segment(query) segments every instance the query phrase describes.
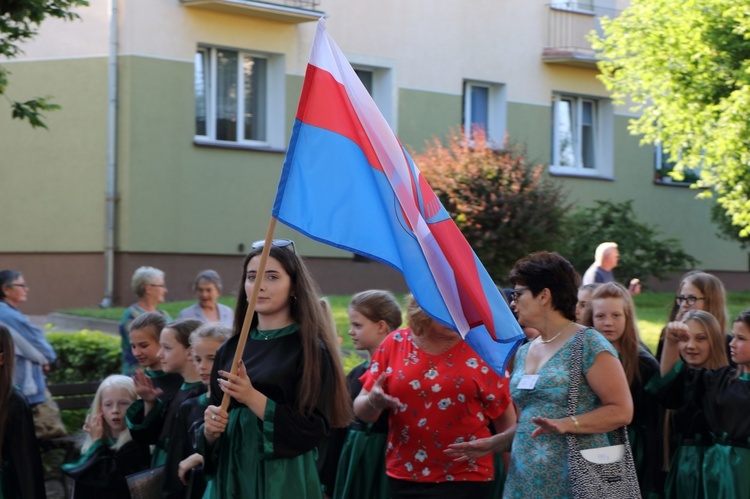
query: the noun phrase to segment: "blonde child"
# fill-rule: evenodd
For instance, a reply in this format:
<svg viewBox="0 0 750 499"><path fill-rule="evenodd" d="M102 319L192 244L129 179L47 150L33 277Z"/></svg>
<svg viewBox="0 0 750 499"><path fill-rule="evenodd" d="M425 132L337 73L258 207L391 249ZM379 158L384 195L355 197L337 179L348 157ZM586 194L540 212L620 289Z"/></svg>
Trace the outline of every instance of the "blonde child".
<svg viewBox="0 0 750 499"><path fill-rule="evenodd" d="M190 498L201 498L205 489L205 479L202 472L203 456L196 452L196 448L193 444L203 422L203 414L209 403L210 391L208 391L200 396L188 399L181 405L175 424L174 433L180 439L175 441L174 453L170 452L170 459L173 455L177 459L181 459L178 466L178 475L182 484L186 486L190 483ZM202 326L191 334L190 341L193 362L202 383L210 390L210 375L218 348L231 336L231 329L219 323L211 323Z"/></svg>
<svg viewBox="0 0 750 499"><path fill-rule="evenodd" d="M709 445L710 435L707 422L701 404L690 398L685 399L680 389L661 393L664 385L658 380L654 380L647 386L647 390L660 394L659 399L663 406L669 408L666 414L665 435L665 455L670 457L664 461L668 471L665 487L665 497L672 499L691 497L698 497L702 495L702 470L705 451ZM703 310L694 309L686 312L682 317L682 322L685 326L685 341L679 342L679 351L684 363L692 369L717 369L728 365L725 346L725 336L717 319Z"/></svg>
<svg viewBox="0 0 750 499"><path fill-rule="evenodd" d="M739 314L732 326L733 337L730 343L731 360L737 365L714 368L692 368L679 357L683 344L690 341L690 323L674 321L667 325L661 368L660 393L675 396L673 402L692 404L700 408L704 414L708 433L712 437L706 444L703 465L700 470L700 484L693 480L694 487L680 497L696 497L750 499L750 485L747 480L750 475L750 426L747 422L750 411L750 308Z"/></svg>
<svg viewBox="0 0 750 499"><path fill-rule="evenodd" d="M130 498L125 476L148 468L150 461L150 455L147 447L142 446L133 441L125 421L125 414L128 408L137 398L133 380L129 377L121 375L113 375L108 377L100 384L83 428L87 434L81 450L82 455L78 461L63 465L62 470L75 481L73 498Z"/></svg>
<svg viewBox="0 0 750 499"><path fill-rule="evenodd" d="M159 337L160 348L157 353L162 370L168 375L177 376L182 382L178 390L168 400L149 376L139 371L134 377L136 390L140 398L130 408L127 413L127 422L134 439L143 444L155 445L152 458L152 466L156 467L166 463L173 423L181 403L191 397L198 396L206 391L191 361L189 341L189 335L203 323L194 319L183 319L165 325ZM170 482L172 470L174 473L174 479L178 484L176 462L173 470L165 469L165 489ZM134 335L131 331L131 342Z"/></svg>
<svg viewBox="0 0 750 499"><path fill-rule="evenodd" d="M643 497L660 496L663 490L662 454L663 414L656 398L644 389L647 382L659 372L659 365L655 358L641 346L634 305L630 291L618 283L611 282L602 284L593 291L589 308L585 314L586 324L591 325L608 340L617 351L627 378L633 400L633 420L627 428Z"/></svg>

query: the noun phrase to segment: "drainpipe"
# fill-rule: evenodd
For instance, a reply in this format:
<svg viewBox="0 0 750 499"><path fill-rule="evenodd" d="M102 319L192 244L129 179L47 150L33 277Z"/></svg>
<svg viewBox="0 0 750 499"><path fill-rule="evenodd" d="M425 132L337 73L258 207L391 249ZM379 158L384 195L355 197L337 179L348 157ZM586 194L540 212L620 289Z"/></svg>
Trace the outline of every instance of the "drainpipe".
<svg viewBox="0 0 750 499"><path fill-rule="evenodd" d="M105 266L105 295L99 307L106 308L112 306L114 283L115 220L115 211L117 198L116 187L117 166L116 161L117 119L117 0L110 0L110 29L108 75L108 114L107 137L107 149L105 213L105 248L104 252Z"/></svg>

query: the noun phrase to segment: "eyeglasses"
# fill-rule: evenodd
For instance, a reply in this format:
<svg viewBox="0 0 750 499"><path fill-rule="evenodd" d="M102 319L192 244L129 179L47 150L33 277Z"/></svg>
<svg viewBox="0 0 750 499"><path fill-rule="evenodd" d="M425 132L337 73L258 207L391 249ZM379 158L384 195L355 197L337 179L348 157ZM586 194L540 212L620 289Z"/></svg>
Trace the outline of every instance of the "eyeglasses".
<svg viewBox="0 0 750 499"><path fill-rule="evenodd" d="M24 283L14 283L9 286L14 287L20 287L28 290L29 289L30 289L28 285Z"/></svg>
<svg viewBox="0 0 750 499"><path fill-rule="evenodd" d="M511 297L512 301L517 301L522 292L531 289L528 287L521 287L519 288L515 288L511 293Z"/></svg>
<svg viewBox="0 0 750 499"><path fill-rule="evenodd" d="M164 284L154 284L152 283L147 285L157 287L163 288L166 288L166 285Z"/></svg>
<svg viewBox="0 0 750 499"><path fill-rule="evenodd" d="M675 300L677 305L681 305L683 301L684 302L688 302L686 303L690 306L694 306L697 301L706 299L703 297L699 297L692 295L685 296L683 295L676 295Z"/></svg>
<svg viewBox="0 0 750 499"><path fill-rule="evenodd" d="M296 254L296 249L294 241L287 239L272 239L272 245L281 248L289 248L292 252L292 253ZM265 243L265 240L259 240L252 243L251 246L252 249L258 249L263 247Z"/></svg>

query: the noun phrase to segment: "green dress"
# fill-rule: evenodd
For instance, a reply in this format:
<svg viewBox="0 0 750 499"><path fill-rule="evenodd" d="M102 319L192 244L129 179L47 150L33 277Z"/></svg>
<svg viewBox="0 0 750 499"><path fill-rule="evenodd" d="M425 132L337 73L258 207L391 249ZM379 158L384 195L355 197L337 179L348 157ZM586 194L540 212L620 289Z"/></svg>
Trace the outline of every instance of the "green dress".
<svg viewBox="0 0 750 499"><path fill-rule="evenodd" d="M738 375L737 369L729 366L713 370L699 369L690 369L680 360L670 372L659 381L660 385L666 390L672 390L680 394L684 400L691 400L702 407L711 437L711 443L705 450L701 469L703 497L714 499L750 499L750 416L750 376L746 374ZM684 497L700 497L698 492L690 492Z"/></svg>
<svg viewBox="0 0 750 499"><path fill-rule="evenodd" d="M385 470L385 456L388 428L389 411L384 411L376 422L370 424L357 420L350 427L340 452L333 493L333 499L359 499L365 497L373 499L387 499L389 495L388 481ZM348 375L349 390L353 400L359 394L362 388L362 384L359 379L369 367L369 361L356 366Z"/></svg>
<svg viewBox="0 0 750 499"><path fill-rule="evenodd" d="M261 332L251 331L242 357L253 386L268 398L263 421L244 405L232 400L229 409L229 422L226 430L212 446L207 449L204 434L200 431L198 446L205 459L204 467L208 484L203 498L221 498L276 499L280 498L317 499L322 497L321 486L316 467L316 447L327 434L329 427L329 415L334 389L334 372L331 358L324 346L320 345L321 365L321 394L317 407L308 414L299 414L296 403L302 372L302 347L298 325L294 324L283 329ZM211 378L211 405L220 406L223 393L218 383L218 370L230 371L239 336L235 335L217 350Z"/></svg>

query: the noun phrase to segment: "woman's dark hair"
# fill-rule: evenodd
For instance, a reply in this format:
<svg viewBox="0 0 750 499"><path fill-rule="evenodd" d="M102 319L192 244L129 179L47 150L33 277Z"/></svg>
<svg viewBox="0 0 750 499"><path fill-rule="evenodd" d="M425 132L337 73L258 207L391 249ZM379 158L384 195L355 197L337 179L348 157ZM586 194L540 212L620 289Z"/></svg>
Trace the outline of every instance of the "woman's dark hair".
<svg viewBox="0 0 750 499"><path fill-rule="evenodd" d="M577 293L580 282L579 276L569 261L556 252L538 251L530 254L517 261L511 271L509 277L511 284L524 286L528 287L533 296L537 296L544 289L550 289L552 308L558 311L569 320L575 320L575 308L577 301Z"/></svg>
<svg viewBox="0 0 750 499"><path fill-rule="evenodd" d="M287 247L279 247L271 245L269 256L279 262L291 279L290 302L290 313L292 318L300 327L300 335L303 352L302 373L297 411L303 416L311 414L315 409L321 397L321 375L322 363L326 361L325 356L321 354L321 345L325 346L334 370L334 378L335 390L332 398L331 423L333 427L346 427L352 419L351 397L348 391L338 344L334 342L335 332L331 331L331 325L320 303L316 284L300 257ZM251 259L262 254L263 246L249 252L242 265L242 273L236 305L233 329L233 336L240 333L248 307L248 297L244 286L248 265ZM256 311L251 322L250 329L256 328L259 322Z"/></svg>
<svg viewBox="0 0 750 499"><path fill-rule="evenodd" d="M192 333L203 325L202 321L195 319L181 319L169 323L164 326L164 328L168 328L174 330L176 334L175 337L180 344L186 348L190 348L190 337Z"/></svg>
<svg viewBox="0 0 750 499"><path fill-rule="evenodd" d="M3 361L0 367L0 469L1 472L3 460L2 452L6 426L9 414L9 409L10 398L13 388L13 375L15 358L14 345L10 331L5 325L0 324L0 352L3 356Z"/></svg>
<svg viewBox="0 0 750 499"><path fill-rule="evenodd" d="M6 297L5 293L2 289L6 286L10 286L14 281L22 276L20 272L12 270L2 270L0 273L0 300Z"/></svg>

